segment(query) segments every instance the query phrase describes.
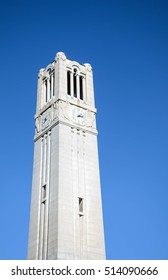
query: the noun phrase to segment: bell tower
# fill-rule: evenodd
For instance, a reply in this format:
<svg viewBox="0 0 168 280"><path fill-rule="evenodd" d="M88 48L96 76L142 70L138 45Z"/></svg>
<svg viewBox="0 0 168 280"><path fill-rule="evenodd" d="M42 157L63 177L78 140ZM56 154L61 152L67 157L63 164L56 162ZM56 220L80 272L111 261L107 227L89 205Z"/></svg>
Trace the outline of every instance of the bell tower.
<svg viewBox="0 0 168 280"><path fill-rule="evenodd" d="M94 96L92 70L90 64L80 64L74 61L67 59L64 53L59 52L56 56L55 60L44 69L40 69L38 77L37 104L35 120L34 155L33 174L31 207L28 252L28 259L51 260L56 259L60 260L101 259L105 259L104 235L103 224L99 170L97 142L96 118L96 110L94 100Z"/></svg>

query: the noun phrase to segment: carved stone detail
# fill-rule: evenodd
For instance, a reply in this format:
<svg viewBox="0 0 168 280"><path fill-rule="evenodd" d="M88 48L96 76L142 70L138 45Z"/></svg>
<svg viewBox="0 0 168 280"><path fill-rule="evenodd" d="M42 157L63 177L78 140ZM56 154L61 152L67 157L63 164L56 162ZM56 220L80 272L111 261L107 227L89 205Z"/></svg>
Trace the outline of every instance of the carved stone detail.
<svg viewBox="0 0 168 280"><path fill-rule="evenodd" d="M68 121L71 123L74 123L81 126L91 128L96 128L95 117L95 113L89 110L84 109L80 107L73 105L68 102L59 101L59 118L63 120Z"/></svg>
<svg viewBox="0 0 168 280"><path fill-rule="evenodd" d="M86 71L87 69L90 73L92 69L92 68L90 64L86 63L84 64L86 68Z"/></svg>
<svg viewBox="0 0 168 280"><path fill-rule="evenodd" d="M38 116L35 120L35 131L37 134L40 130L40 121Z"/></svg>
<svg viewBox="0 0 168 280"><path fill-rule="evenodd" d="M64 102L60 101L59 106L60 111L59 109L59 115L60 117L68 120L68 121L72 121L72 116L71 114L72 108L69 102Z"/></svg>
<svg viewBox="0 0 168 280"><path fill-rule="evenodd" d="M38 74L38 78L42 77L43 76L44 68L42 70L41 68Z"/></svg>
<svg viewBox="0 0 168 280"><path fill-rule="evenodd" d="M58 111L59 113L59 105L58 101L54 103L53 106L53 121L58 118L58 113L59 115Z"/></svg>
<svg viewBox="0 0 168 280"><path fill-rule="evenodd" d="M42 112L39 116L35 118L35 129L36 133L40 133L39 132L44 130L54 122L59 119L60 120L83 127L92 129L96 129L96 121L95 112L92 111L88 109L83 108L79 106L74 105L67 101L66 102L62 100L58 100L50 105L50 107L46 108L46 110Z"/></svg>
<svg viewBox="0 0 168 280"><path fill-rule="evenodd" d="M95 115L95 113L90 111L89 109L87 112L87 120L86 125L87 127L96 128Z"/></svg>
<svg viewBox="0 0 168 280"><path fill-rule="evenodd" d="M64 61L66 60L66 57L64 53L62 52L58 52L56 55L56 60L61 59Z"/></svg>

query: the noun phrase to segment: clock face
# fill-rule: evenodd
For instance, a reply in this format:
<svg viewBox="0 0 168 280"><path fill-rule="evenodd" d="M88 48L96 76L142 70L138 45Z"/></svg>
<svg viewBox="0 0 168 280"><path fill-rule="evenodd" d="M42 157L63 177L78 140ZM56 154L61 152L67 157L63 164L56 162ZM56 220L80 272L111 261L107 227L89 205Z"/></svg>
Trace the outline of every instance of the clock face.
<svg viewBox="0 0 168 280"><path fill-rule="evenodd" d="M81 125L85 125L85 120L86 110L79 108L74 108L73 113L73 121L77 124Z"/></svg>
<svg viewBox="0 0 168 280"><path fill-rule="evenodd" d="M44 129L48 126L49 126L51 118L50 117L51 113L50 115L50 109L46 110L42 115L41 123L42 127L42 129Z"/></svg>

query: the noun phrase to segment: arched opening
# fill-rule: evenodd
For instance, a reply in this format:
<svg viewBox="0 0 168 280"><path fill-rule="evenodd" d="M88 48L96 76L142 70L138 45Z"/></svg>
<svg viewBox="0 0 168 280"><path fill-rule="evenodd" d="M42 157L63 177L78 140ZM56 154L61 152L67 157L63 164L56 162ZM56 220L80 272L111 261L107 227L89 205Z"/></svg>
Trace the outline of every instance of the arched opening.
<svg viewBox="0 0 168 280"><path fill-rule="evenodd" d="M84 77L80 76L79 80L80 86L79 84L80 90L80 99L83 100L83 78Z"/></svg>
<svg viewBox="0 0 168 280"><path fill-rule="evenodd" d="M70 71L68 71L67 74L67 94L70 95L71 95L70 84Z"/></svg>

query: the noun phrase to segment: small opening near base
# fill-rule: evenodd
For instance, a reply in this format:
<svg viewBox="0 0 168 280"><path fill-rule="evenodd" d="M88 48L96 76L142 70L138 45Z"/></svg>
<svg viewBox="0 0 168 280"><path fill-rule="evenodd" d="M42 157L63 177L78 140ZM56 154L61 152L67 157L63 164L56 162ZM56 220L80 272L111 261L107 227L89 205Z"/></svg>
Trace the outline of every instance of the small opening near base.
<svg viewBox="0 0 168 280"><path fill-rule="evenodd" d="M83 214L83 198L79 197L79 210L80 214Z"/></svg>

